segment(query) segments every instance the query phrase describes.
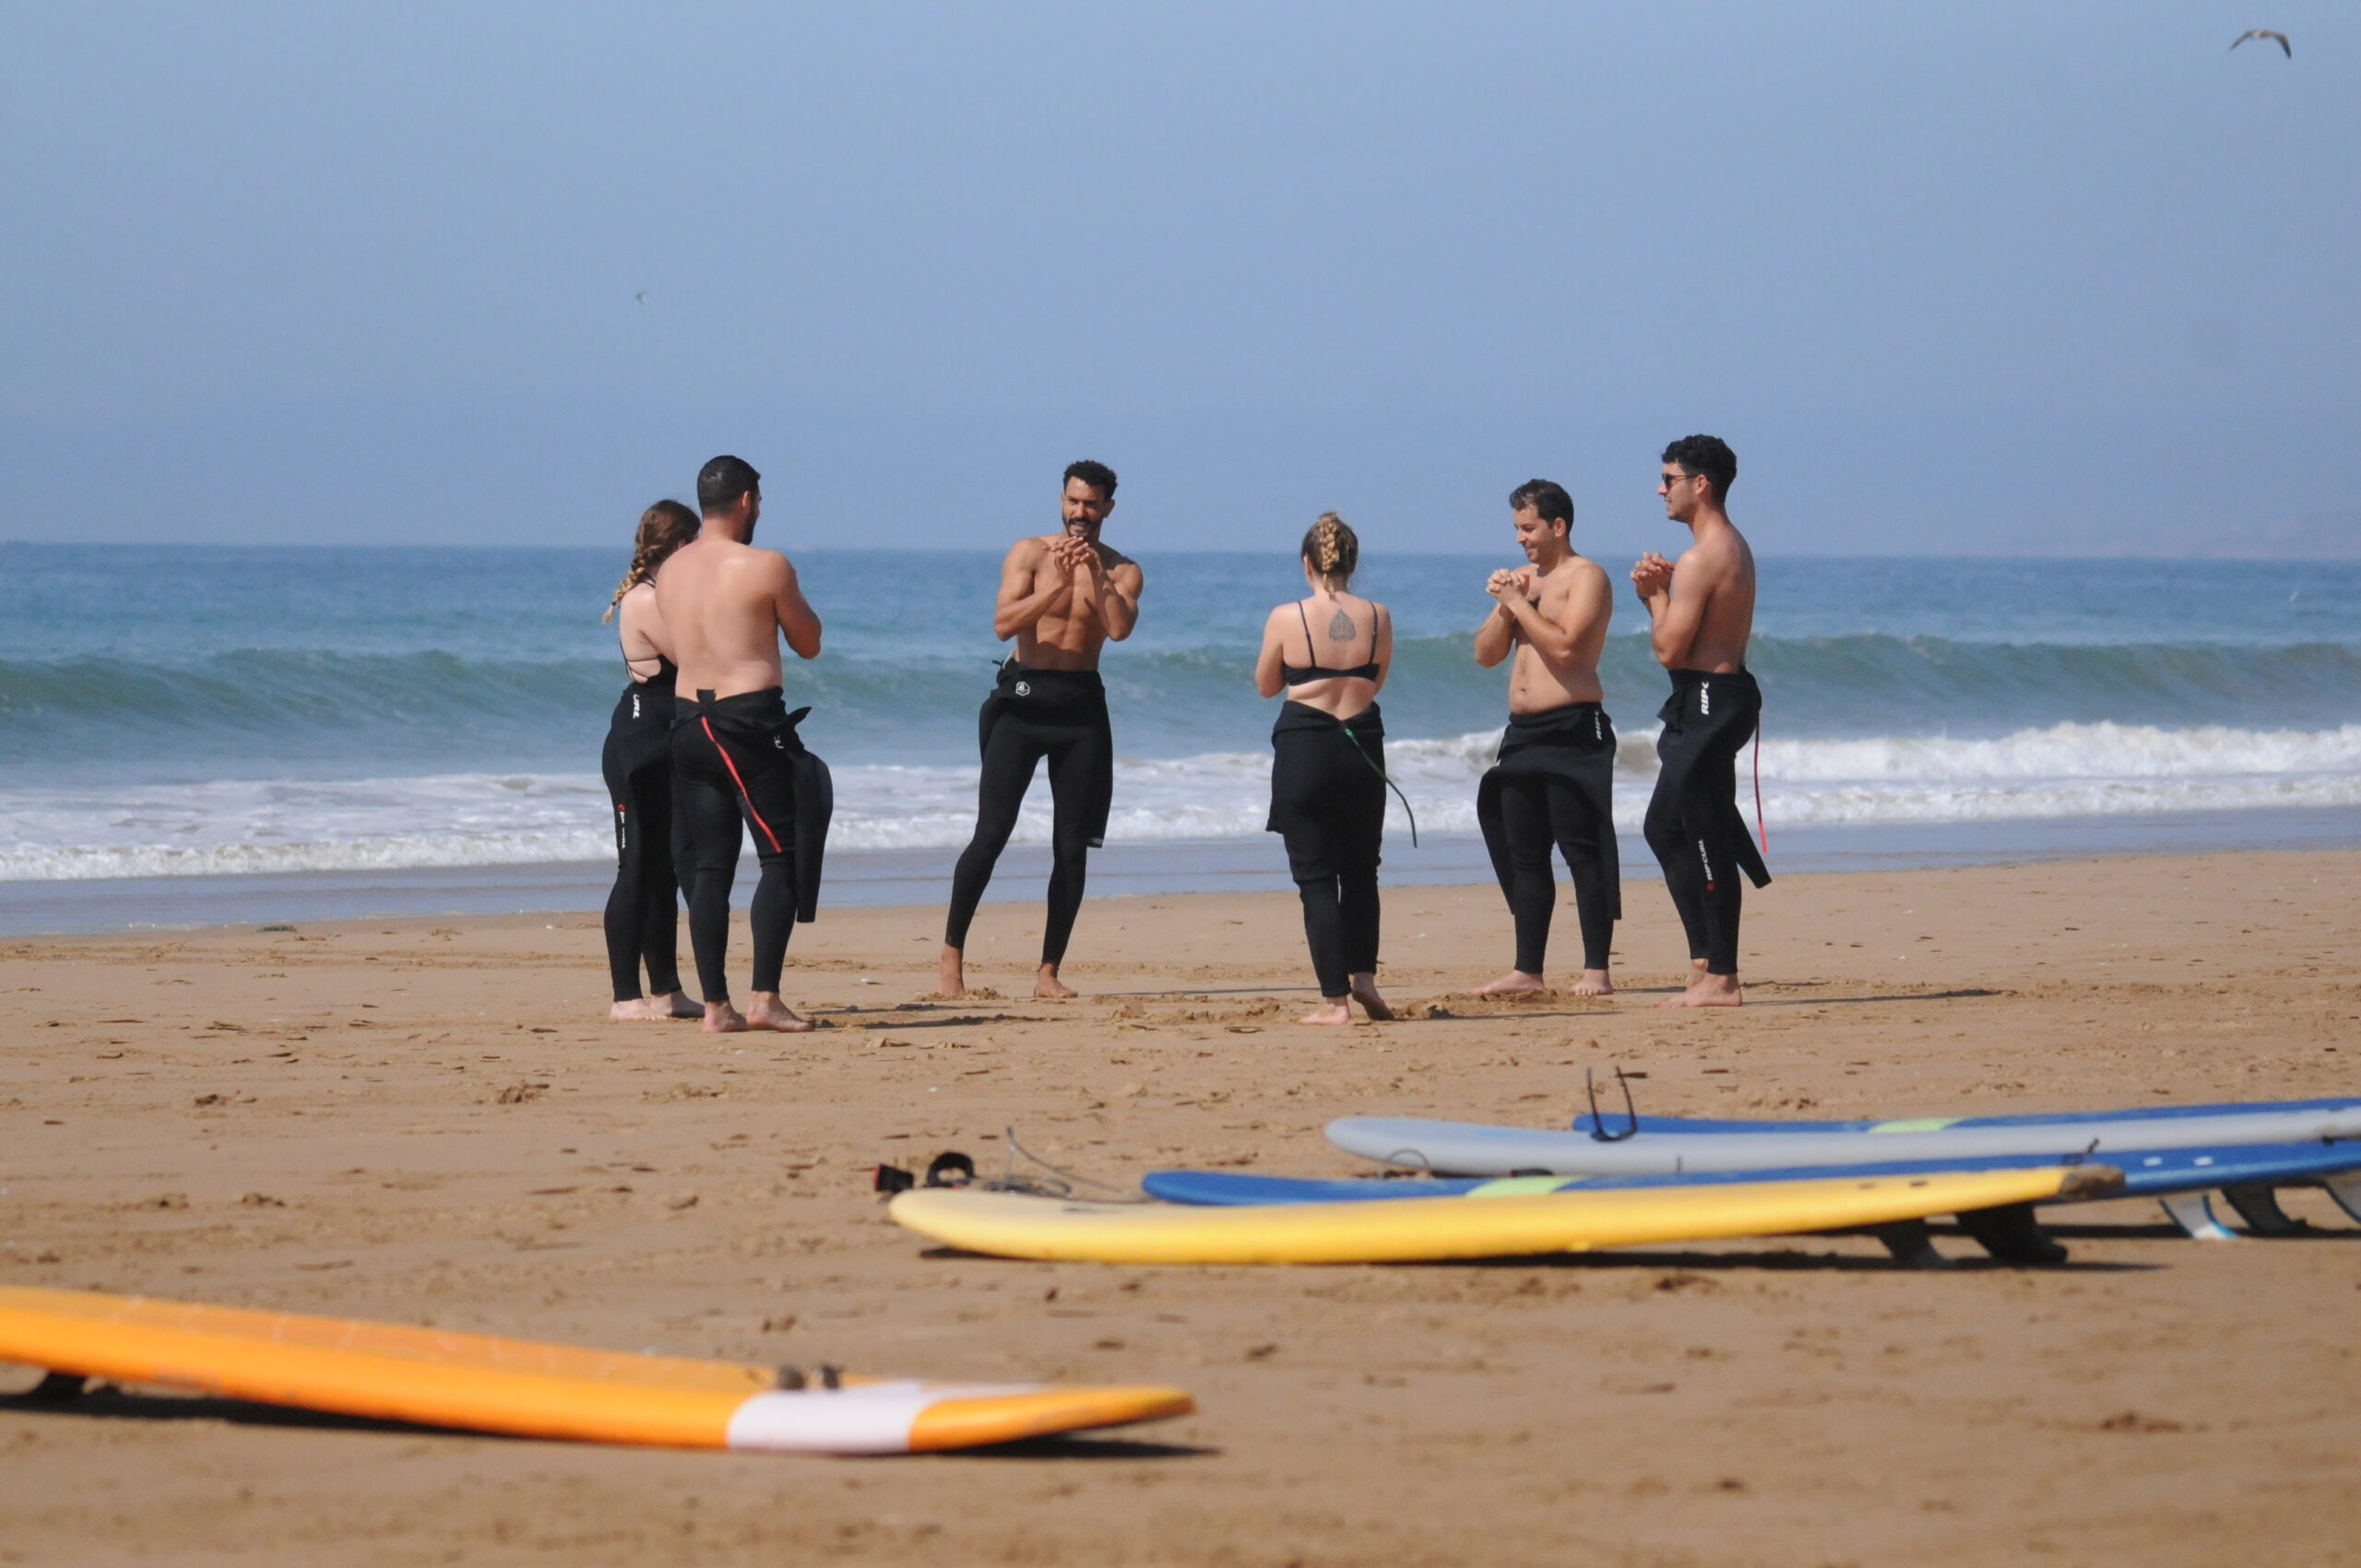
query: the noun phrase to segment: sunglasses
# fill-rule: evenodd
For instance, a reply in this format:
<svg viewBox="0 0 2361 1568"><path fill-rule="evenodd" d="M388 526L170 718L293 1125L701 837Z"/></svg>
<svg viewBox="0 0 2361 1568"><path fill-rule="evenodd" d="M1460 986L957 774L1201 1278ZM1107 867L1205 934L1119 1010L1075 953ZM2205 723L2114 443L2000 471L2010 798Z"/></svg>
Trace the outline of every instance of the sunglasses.
<svg viewBox="0 0 2361 1568"><path fill-rule="evenodd" d="M1660 487L1667 487L1697 477L1686 472L1660 473Z"/></svg>

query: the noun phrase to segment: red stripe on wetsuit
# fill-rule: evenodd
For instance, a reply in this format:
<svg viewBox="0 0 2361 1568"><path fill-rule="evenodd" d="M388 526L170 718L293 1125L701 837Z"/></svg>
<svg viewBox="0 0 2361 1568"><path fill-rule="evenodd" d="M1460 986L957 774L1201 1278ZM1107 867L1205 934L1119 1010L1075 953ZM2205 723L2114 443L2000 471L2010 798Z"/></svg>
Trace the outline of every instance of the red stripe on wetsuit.
<svg viewBox="0 0 2361 1568"><path fill-rule="evenodd" d="M768 839L775 853L783 851L783 847L776 834L757 811L739 772L726 748L712 731L708 719L700 715L699 723L730 772L744 803L747 814Z"/></svg>

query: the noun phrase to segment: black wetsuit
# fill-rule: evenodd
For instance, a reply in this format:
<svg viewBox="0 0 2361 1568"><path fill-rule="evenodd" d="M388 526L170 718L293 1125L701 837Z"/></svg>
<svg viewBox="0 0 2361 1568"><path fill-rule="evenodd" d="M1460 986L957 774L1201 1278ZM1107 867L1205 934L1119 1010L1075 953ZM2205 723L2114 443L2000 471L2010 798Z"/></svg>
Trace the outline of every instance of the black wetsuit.
<svg viewBox="0 0 2361 1568"><path fill-rule="evenodd" d="M671 737L676 814L684 842L692 943L704 1001L728 1002L726 962L730 898L744 830L752 829L762 873L751 907L753 991L777 992L792 922L813 919L832 793L825 765L805 748L795 728L809 710L785 711L780 687L718 698L701 690L694 699L676 698Z"/></svg>
<svg viewBox="0 0 2361 1568"><path fill-rule="evenodd" d="M1291 699L1283 705L1273 730L1272 800L1265 830L1281 833L1302 904L1306 940L1323 998L1347 997L1351 974L1374 972L1379 957L1381 917L1378 880L1386 796L1382 712L1374 702L1346 720ZM1282 680L1288 687L1332 677L1378 680L1373 624L1370 660L1356 668L1281 665ZM1310 657L1317 658L1307 617L1303 627Z"/></svg>
<svg viewBox="0 0 2361 1568"><path fill-rule="evenodd" d="M1112 792L1112 741L1103 683L1097 671L1049 671L1020 666L1012 658L1002 666L994 692L979 710L980 770L977 829L955 866L944 940L949 947L964 950L973 915L1011 833L1038 762L1046 756L1053 801L1052 861L1041 961L1051 966L1062 962L1085 892L1087 849L1103 844Z"/></svg>
<svg viewBox="0 0 2361 1568"><path fill-rule="evenodd" d="M681 990L677 958L677 897L680 882L673 826L670 727L674 710L675 665L659 656L654 676L626 685L613 714L602 754L602 772L613 806L619 873L605 909L604 929L615 1001L640 1000L639 970L644 962L649 989L659 997Z"/></svg>
<svg viewBox="0 0 2361 1568"><path fill-rule="evenodd" d="M1761 887L1771 879L1736 802L1735 760L1757 728L1762 695L1750 673L1672 670L1673 693L1657 715L1665 725L1657 743L1659 773L1644 824L1644 834L1664 870L1667 884L1688 938L1691 959L1705 959L1709 974L1737 974L1741 897L1740 871Z"/></svg>
<svg viewBox="0 0 2361 1568"><path fill-rule="evenodd" d="M1619 861L1611 816L1611 785L1618 740L1611 721L1598 703L1578 702L1535 713L1513 714L1499 747L1497 764L1479 783L1477 815L1514 923L1517 971L1543 974L1555 897L1551 846L1563 853L1573 883L1586 970L1608 968L1615 923L1619 917Z"/></svg>

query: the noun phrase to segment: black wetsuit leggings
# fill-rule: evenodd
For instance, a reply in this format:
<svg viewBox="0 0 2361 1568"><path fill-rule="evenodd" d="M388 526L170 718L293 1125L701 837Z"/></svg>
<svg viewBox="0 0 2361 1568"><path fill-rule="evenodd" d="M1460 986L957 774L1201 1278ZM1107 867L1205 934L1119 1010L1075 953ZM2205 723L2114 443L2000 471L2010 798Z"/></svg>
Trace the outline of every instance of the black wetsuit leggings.
<svg viewBox="0 0 2361 1568"><path fill-rule="evenodd" d="M1323 997L1335 999L1349 995L1351 974L1375 971L1380 950L1381 911L1378 880L1386 796L1382 740L1364 734L1359 747L1334 720L1320 728L1281 729L1273 735L1272 825L1281 833L1302 905L1305 937Z"/></svg>
<svg viewBox="0 0 2361 1568"><path fill-rule="evenodd" d="M1009 710L994 719L981 758L977 828L955 869L944 941L952 948L964 950L972 920L998 860L1013 832L1038 764L1046 756L1053 801L1052 868L1049 883L1041 962L1048 966L1062 963L1085 895L1087 852L1095 826L1085 819L1084 801L1096 778L1111 766L1110 742L1103 720L1051 724Z"/></svg>
<svg viewBox="0 0 2361 1568"><path fill-rule="evenodd" d="M1536 771L1507 774L1501 780L1501 809L1513 872L1509 897L1515 934L1515 969L1531 975L1543 974L1555 903L1555 887L1551 854L1553 846L1564 855L1574 888L1585 969L1603 970L1609 966L1619 890L1610 883L1602 861L1599 834L1612 832L1612 825L1601 825L1580 788L1571 779Z"/></svg>
<svg viewBox="0 0 2361 1568"><path fill-rule="evenodd" d="M677 956L677 897L680 883L673 831L670 726L674 696L670 682L633 683L618 704L602 753L602 772L613 807L619 871L605 909L604 927L614 999L621 1003L643 997L638 972L644 962L649 990L659 997L681 990Z"/></svg>
<svg viewBox="0 0 2361 1568"><path fill-rule="evenodd" d="M789 743L791 740L777 687L706 703L680 700L671 733L676 802L688 864L690 933L703 1000L720 1004L730 1000L726 965L730 897L744 831L752 830L762 873L750 909L753 944L753 991L777 992L797 907L795 870L795 806Z"/></svg>
<svg viewBox="0 0 2361 1568"><path fill-rule="evenodd" d="M1708 973L1722 977L1738 974L1742 869L1752 857L1747 826L1736 805L1736 760L1756 731L1761 698L1744 673L1700 680L1687 672L1676 672L1677 691L1660 713L1666 726L1658 741L1659 776L1644 821L1643 834L1658 860L1687 938L1691 960L1704 959Z"/></svg>

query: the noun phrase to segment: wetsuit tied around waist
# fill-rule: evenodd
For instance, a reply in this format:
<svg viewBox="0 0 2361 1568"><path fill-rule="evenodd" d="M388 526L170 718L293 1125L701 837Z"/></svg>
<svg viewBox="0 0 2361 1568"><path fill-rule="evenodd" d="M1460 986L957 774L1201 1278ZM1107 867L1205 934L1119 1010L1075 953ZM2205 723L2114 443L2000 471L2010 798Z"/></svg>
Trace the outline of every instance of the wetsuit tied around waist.
<svg viewBox="0 0 2361 1568"><path fill-rule="evenodd" d="M1306 940L1323 997L1334 999L1349 995L1349 975L1375 971L1379 955L1381 917L1378 881L1386 797L1382 714L1375 703L1346 720L1292 699L1283 705L1273 731L1272 795L1266 830L1281 834L1303 908Z"/></svg>
<svg viewBox="0 0 2361 1568"><path fill-rule="evenodd" d="M1564 856L1574 888L1586 970L1608 968L1615 922L1620 918L1619 858L1612 821L1612 780L1618 740L1611 720L1598 703L1581 701L1534 713L1512 714L1492 766L1479 783L1477 810L1479 826L1515 927L1517 971L1542 975L1554 909L1553 844Z"/></svg>
<svg viewBox="0 0 2361 1568"><path fill-rule="evenodd" d="M1659 861L1688 939L1691 959L1704 959L1712 975L1737 974L1741 897L1740 872L1759 887L1771 878L1737 805L1735 761L1756 729L1762 704L1760 687L1750 673L1673 670L1673 693L1657 715L1665 726L1657 742L1659 773L1645 820L1644 834Z"/></svg>
<svg viewBox="0 0 2361 1568"><path fill-rule="evenodd" d="M977 830L955 865L944 941L954 949L964 949L973 915L1011 834L1038 762L1047 757L1053 804L1052 861L1041 962L1052 965L1062 962L1085 892L1087 849L1103 844L1112 795L1112 740L1103 683L1097 671L1050 671L1021 666L1012 658L1002 665L994 691L979 710L980 766Z"/></svg>
<svg viewBox="0 0 2361 1568"><path fill-rule="evenodd" d="M673 826L670 729L677 667L659 656L658 671L647 680L628 683L616 706L602 752L601 769L614 812L618 872L604 911L604 929L614 998L619 1003L642 998L639 971L644 962L649 990L660 996L681 990L677 958L677 896L681 879Z"/></svg>
<svg viewBox="0 0 2361 1568"><path fill-rule="evenodd" d="M751 831L762 873L750 909L753 951L753 991L776 992L792 923L814 918L833 792L826 765L804 746L796 729L810 708L787 712L778 687L717 699L701 690L695 699L677 698L671 731L676 814L685 845L692 945L705 1001L727 1002L726 954L730 897L744 833Z"/></svg>

